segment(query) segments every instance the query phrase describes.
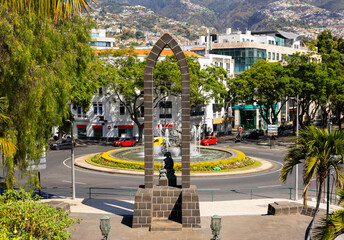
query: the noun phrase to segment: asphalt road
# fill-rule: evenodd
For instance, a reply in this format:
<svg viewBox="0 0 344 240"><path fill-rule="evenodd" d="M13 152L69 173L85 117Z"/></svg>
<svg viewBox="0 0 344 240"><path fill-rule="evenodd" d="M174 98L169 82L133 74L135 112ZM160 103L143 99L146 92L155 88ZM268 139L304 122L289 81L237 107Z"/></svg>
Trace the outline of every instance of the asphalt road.
<svg viewBox="0 0 344 240"><path fill-rule="evenodd" d="M210 200L214 189L217 195L215 200L244 198L243 199L250 198L252 194L249 188L254 188L253 197L278 197L273 194L278 192L280 197L281 190L274 190L269 188L295 188L295 174L290 175L286 183L281 183L278 178L279 173L287 148L277 146L271 149L269 147L252 144L236 144L230 141L219 144L218 146L228 147L243 151L247 156L264 159L274 163L274 167L271 171L249 175L212 177L191 177L191 184L196 184L200 192L202 200ZM82 169L76 167L76 176L77 198L80 191L80 197L86 197L87 190L82 188L92 187L105 188L114 188L135 189L144 182L143 176L132 176L95 172ZM41 181L42 187L65 187L67 188L71 186L71 179L70 160L71 150L49 150L47 157L47 169L41 171ZM95 145L89 145L87 146L76 146L75 151L76 157L92 153L102 152L113 149L113 146ZM69 190L56 190L48 190L57 195L66 196L70 196ZM301 168L299 171L299 187L303 188ZM287 189L282 191L285 197L289 197L290 191ZM226 191L230 189L238 189L235 191Z"/></svg>

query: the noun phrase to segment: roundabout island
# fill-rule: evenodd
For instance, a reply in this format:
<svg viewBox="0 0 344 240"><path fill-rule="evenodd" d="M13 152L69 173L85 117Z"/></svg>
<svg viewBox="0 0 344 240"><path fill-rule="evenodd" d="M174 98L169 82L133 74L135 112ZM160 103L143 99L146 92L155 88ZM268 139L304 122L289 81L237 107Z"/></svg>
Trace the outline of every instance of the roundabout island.
<svg viewBox="0 0 344 240"><path fill-rule="evenodd" d="M234 175L247 175L253 173L266 172L275 167L274 164L268 161L261 159L248 157L242 152L234 149L222 147L202 147L199 156L194 156L191 161L190 166L190 171L192 176L201 176ZM133 148L119 148L105 152L86 155L76 159L75 164L79 167L94 171L116 174L137 175L144 175L143 147L135 147ZM158 156L154 158L154 169L155 175L159 175L159 170L162 166L163 157ZM174 157L175 162L174 167L176 175L180 175L181 169L180 159L178 157ZM213 159L206 158L213 153ZM132 156L136 157L133 159L128 159Z"/></svg>

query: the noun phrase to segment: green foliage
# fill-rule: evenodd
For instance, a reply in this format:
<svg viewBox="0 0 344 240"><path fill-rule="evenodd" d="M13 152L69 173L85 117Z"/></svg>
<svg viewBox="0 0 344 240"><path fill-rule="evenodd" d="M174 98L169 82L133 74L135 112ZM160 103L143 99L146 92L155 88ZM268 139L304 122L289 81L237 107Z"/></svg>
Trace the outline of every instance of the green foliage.
<svg viewBox="0 0 344 240"><path fill-rule="evenodd" d="M0 197L0 239L69 239L71 235L67 230L68 227L72 225L75 221L68 216L68 212L62 209L58 210L46 204L39 202L37 197L34 197L29 193L22 190L18 191L10 190Z"/></svg>
<svg viewBox="0 0 344 240"><path fill-rule="evenodd" d="M241 169L252 166L258 166L259 163L245 156L245 154L239 151L230 149L237 152L238 156L228 159L206 162L196 162L190 164L190 172L206 172L213 171L215 167L220 167L222 171L228 171L237 169ZM101 154L96 155L87 160L89 162L97 165L102 166L121 169L136 170L144 170L145 162L139 162L116 159L110 156L109 157L109 153L116 150L105 152ZM182 163L175 163L174 166L175 171L181 172L182 168ZM161 167L162 167L162 163L154 163L154 171L158 172Z"/></svg>
<svg viewBox="0 0 344 240"><path fill-rule="evenodd" d="M321 188L331 169L334 170L336 178L336 184L339 188L343 185L344 181L342 172L340 166L339 167L340 162L332 161L331 158L332 155L340 155L344 156L344 131L334 131L330 133L325 129L320 129L313 126L310 126L301 131L299 141L293 148L289 150L285 159L280 176L280 180L283 182L287 181L288 174L291 174L294 167L298 164L303 163L304 167L303 175L303 179L305 187L304 192L305 202L307 198L307 192L312 179L316 177L319 184L319 190L321 193Z"/></svg>
<svg viewBox="0 0 344 240"><path fill-rule="evenodd" d="M123 104L129 114L130 118L135 122L139 129L139 142L142 138L143 124L139 121L141 106L143 106L143 93L144 87L143 83L144 71L146 61L141 61L129 51L125 50L120 50L115 52L114 57L104 55L104 72L104 77L109 83L110 88L114 93L115 96L114 101ZM200 106L207 103L212 98L221 103L227 93L225 89L228 79L226 71L220 67L213 66L202 69L196 58L187 57L190 74L190 85L191 105L196 106ZM179 65L175 56L172 56L157 62L155 66L153 79L154 83L154 107L157 107L159 103L169 96L181 96L181 74ZM120 54L126 54L121 57Z"/></svg>
<svg viewBox="0 0 344 240"><path fill-rule="evenodd" d="M330 213L328 218L323 218L318 225L315 230L315 239L325 240L329 240L334 239L338 236L342 234L344 230L344 210L342 209L338 209L331 213ZM344 207L343 203L342 203L344 195L344 189L338 189L337 193L340 198L341 207Z"/></svg>
<svg viewBox="0 0 344 240"><path fill-rule="evenodd" d="M8 136L18 149L14 156L5 157L7 172L6 186L11 189L15 183L13 172L17 166L23 173L27 166L27 160L35 160L39 159L50 135L51 127L61 125L63 120L68 118L67 100L72 100L75 105L88 106L90 100L98 85L93 79L97 79L93 71L97 65L93 62L94 56L88 43L90 39L89 30L93 27L93 23L76 15L70 17L58 25L48 18L43 21L33 13L26 13L18 14L0 9L0 97L6 97L8 104L6 115L13 121L0 125L0 131L4 136Z"/></svg>
<svg viewBox="0 0 344 240"><path fill-rule="evenodd" d="M289 96L291 86L289 80L285 75L283 67L280 63L270 63L261 59L252 65L252 67L236 77L237 78L231 80L229 87L229 97L232 103L245 102L246 104L253 103L261 107L259 109L261 115L267 124L271 124L268 112L272 113L272 123L275 123L278 117L278 114L284 105L285 103L285 99L282 103L282 99ZM281 105L277 106L281 101Z"/></svg>

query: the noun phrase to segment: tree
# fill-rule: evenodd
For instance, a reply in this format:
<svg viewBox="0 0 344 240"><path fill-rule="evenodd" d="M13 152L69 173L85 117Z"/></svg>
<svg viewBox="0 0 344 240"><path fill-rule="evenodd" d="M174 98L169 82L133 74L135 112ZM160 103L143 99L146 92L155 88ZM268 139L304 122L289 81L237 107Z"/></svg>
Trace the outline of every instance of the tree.
<svg viewBox="0 0 344 240"><path fill-rule="evenodd" d="M14 12L18 14L28 14L31 16L36 16L41 19L53 19L56 24L60 19L65 19L71 16L76 12L80 12L83 10L88 11L88 4L86 0L34 0L36 1L28 0L1 0L0 4L2 9L6 11Z"/></svg>
<svg viewBox="0 0 344 240"><path fill-rule="evenodd" d="M318 188L317 191L317 202L314 215L312 220L306 231L306 236L310 236L315 218L318 211L321 198L322 190L324 183L330 172L333 168L336 177L335 182L337 187L342 187L344 182L343 175L339 165L342 162L334 161L332 159L332 155L340 155L344 156L344 131L334 131L330 133L325 129L320 129L313 126L310 126L301 131L299 142L291 149L288 152L283 165L280 175L280 179L283 183L287 180L288 174L292 173L294 166L303 163L304 168L303 175L303 180L305 187L303 193L304 205L307 209L307 193L313 178L316 178ZM310 239L306 237L305 239Z"/></svg>
<svg viewBox="0 0 344 240"><path fill-rule="evenodd" d="M13 155L16 151L16 146L10 141L6 138L3 138L7 136L0 136L0 154L3 155ZM2 128L4 123L8 123L10 120L11 119L4 114L3 114L6 110L7 106L7 102L5 98L1 97L0 98L0 129Z"/></svg>
<svg viewBox="0 0 344 240"><path fill-rule="evenodd" d="M107 76L109 83L110 89L115 95L114 101L119 101L126 109L130 117L138 127L139 131L139 141L142 141L143 123L140 123L139 118L141 115L141 106L143 106L144 86L143 81L145 61L140 61L137 57L129 55L120 57L116 54L114 59L108 58L104 59L106 65ZM205 69L201 69L200 65L196 59L187 57L190 71L191 105L198 106L205 104L209 101L209 98L213 98L218 101L222 101L225 94L226 94L225 85L222 81L227 81L227 73L221 68L212 66ZM169 96L180 96L181 92L181 75L177 59L174 57L168 57L164 60L157 62L154 73L154 87L155 94L154 103L154 107L156 107Z"/></svg>
<svg viewBox="0 0 344 240"><path fill-rule="evenodd" d="M285 67L285 71L290 80L290 85L294 96L299 95L299 106L300 110L299 117L299 122L302 127L306 124L309 125L314 118L317 111L321 109L322 114L323 126L326 127L327 121L326 121L328 112L329 102L328 100L332 94L335 80L335 75L331 68L328 68L327 64L323 63L319 63L313 59L312 59L310 55L296 55L287 59L287 64ZM294 126L296 126L296 117L294 120ZM304 116L306 119L306 123L303 122ZM310 108L313 104L314 108Z"/></svg>
<svg viewBox="0 0 344 240"><path fill-rule="evenodd" d="M344 230L344 210L342 209L338 209L340 210L336 210L330 214L328 218L325 218L321 220L320 225L316 227L315 231L315 235L316 239L325 240L329 240L334 239L338 236L342 234ZM337 193L340 199L339 198L339 203L341 203L341 206L344 207L343 203L344 195L344 189L338 189Z"/></svg>
<svg viewBox="0 0 344 240"><path fill-rule="evenodd" d="M252 65L252 67L241 74L231 81L229 88L229 96L233 104L239 103L252 104L256 104L259 108L260 114L266 123L269 124L276 123L278 115L288 98L287 98L290 94L291 87L289 83L289 78L285 77L283 66L279 63L270 63L261 59ZM270 112L271 114L271 121L270 118Z"/></svg>
<svg viewBox="0 0 344 240"><path fill-rule="evenodd" d="M29 7L25 13L17 14L16 4L13 0L14 7L12 12L9 4L0 10L0 97L6 97L8 104L6 115L12 120L11 124L3 125L2 132L3 136L11 136L11 141L18 148L14 156L6 156L5 161L7 171L6 188L13 188L15 184L14 169L18 166L22 173L26 175L28 160L39 160L43 149L47 144L51 131L51 127L61 125L63 120L68 118L69 113L67 103L71 99L75 105L88 106L92 96L97 90L98 83L94 80L95 75L91 71L95 66L94 61L95 57L89 44L90 38L90 29L94 26L91 21L76 15L71 15L63 21L56 22L48 17L43 19L41 15L37 16L35 11L30 12ZM37 183L36 178L30 178L33 184ZM29 1L38 3L39 1Z"/></svg>

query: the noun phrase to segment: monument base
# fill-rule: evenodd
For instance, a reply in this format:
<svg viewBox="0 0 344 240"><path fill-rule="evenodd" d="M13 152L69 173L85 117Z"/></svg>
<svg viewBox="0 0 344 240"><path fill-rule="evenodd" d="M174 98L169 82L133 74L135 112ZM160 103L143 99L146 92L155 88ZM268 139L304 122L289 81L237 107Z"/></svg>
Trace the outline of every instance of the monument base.
<svg viewBox="0 0 344 240"><path fill-rule="evenodd" d="M135 200L133 222L132 227L134 228L151 227L153 221L164 221L169 220L173 222L181 223L184 228L200 228L200 220L199 199L196 185L195 187L193 184L190 188L186 188L166 186L154 186L150 189L147 189L140 187L136 193ZM168 227L164 228L168 230Z"/></svg>

